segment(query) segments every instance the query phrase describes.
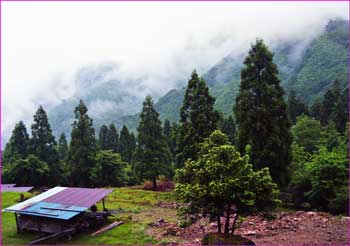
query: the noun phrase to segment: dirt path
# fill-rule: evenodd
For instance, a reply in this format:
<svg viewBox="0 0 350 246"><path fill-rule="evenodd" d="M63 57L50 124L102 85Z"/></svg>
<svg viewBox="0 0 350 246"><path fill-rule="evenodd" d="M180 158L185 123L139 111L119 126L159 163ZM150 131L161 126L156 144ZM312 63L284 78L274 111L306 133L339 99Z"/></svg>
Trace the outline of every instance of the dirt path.
<svg viewBox="0 0 350 246"><path fill-rule="evenodd" d="M350 225L350 217L336 217L326 213L316 212L309 212L300 211L296 212L280 212L276 213L276 219L268 221L260 216L249 216L234 233L250 239L257 245L270 244L343 244L349 245ZM175 222L167 222L165 218L156 221L148 228L147 233L153 236L159 240L175 243L184 243L199 244L202 237L207 233L217 231L216 223L209 223L208 219L202 218L194 224L186 228L179 228Z"/></svg>

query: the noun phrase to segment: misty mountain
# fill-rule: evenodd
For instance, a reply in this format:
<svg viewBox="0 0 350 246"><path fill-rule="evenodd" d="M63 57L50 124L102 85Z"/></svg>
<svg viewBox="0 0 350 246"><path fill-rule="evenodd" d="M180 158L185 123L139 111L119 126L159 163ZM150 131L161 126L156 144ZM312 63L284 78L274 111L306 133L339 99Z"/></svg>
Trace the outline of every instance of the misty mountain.
<svg viewBox="0 0 350 246"><path fill-rule="evenodd" d="M348 38L348 22L341 20L335 20L328 23L322 34L312 40L293 40L274 43L269 47L274 53L274 60L278 67L282 84L288 94L292 88L300 98L309 104L324 93L331 85L338 78L344 88L347 84L347 66L348 56L347 51L349 43ZM118 65L105 63L97 66L91 66L82 68L77 72L74 80L76 91L74 96L58 105L48 112L51 125L56 136L63 132L70 138L71 125L74 119L74 109L80 99L84 100L89 110L88 114L93 118L97 136L100 125L114 122L119 130L124 123L134 132L138 124L138 113L141 108L144 97L142 85L143 78L131 79L120 76ZM216 97L215 107L226 115L232 114L233 101L239 90L240 78L240 71L243 66L243 61L247 51L230 53L206 72L203 76L209 86L211 94ZM158 99L155 106L162 120L167 119L177 122L184 95L185 88L177 88L170 91Z"/></svg>
<svg viewBox="0 0 350 246"><path fill-rule="evenodd" d="M325 28L323 33L310 42L303 40L296 40L280 43L270 48L274 53L274 61L278 66L281 83L287 93L291 90L295 91L297 96L310 105L319 97L325 93L337 78L340 82L342 89L346 87L348 79L347 75L348 49L349 42L348 35L348 22L344 20L334 20L329 22ZM243 66L243 61L246 54L239 55L229 54L220 61L209 70L203 76L209 87L211 94L216 97L215 107L226 115L232 114L232 110L234 99L239 90L240 78L240 71ZM156 106L160 113L162 120L167 119L174 121L179 119L179 111L184 94L184 89L170 90L164 97L160 98Z"/></svg>

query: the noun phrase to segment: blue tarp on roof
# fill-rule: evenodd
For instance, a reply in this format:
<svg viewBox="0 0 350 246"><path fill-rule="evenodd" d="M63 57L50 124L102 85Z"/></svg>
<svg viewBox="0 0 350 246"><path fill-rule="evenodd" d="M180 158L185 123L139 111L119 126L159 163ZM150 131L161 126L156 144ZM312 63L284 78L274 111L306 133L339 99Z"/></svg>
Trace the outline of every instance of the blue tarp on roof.
<svg viewBox="0 0 350 246"><path fill-rule="evenodd" d="M87 207L83 207L68 205L61 204L57 203L39 202L38 203L18 211L15 211L20 214L24 214L36 216L46 217L51 218L55 218L59 219L68 220L73 217L88 209Z"/></svg>

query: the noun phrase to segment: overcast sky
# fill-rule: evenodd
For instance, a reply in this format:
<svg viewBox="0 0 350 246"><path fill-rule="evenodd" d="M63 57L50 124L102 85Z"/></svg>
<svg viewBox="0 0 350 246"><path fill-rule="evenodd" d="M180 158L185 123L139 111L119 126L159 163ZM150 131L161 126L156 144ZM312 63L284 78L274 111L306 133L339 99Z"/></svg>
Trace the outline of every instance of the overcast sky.
<svg viewBox="0 0 350 246"><path fill-rule="evenodd" d="M247 49L249 45L256 37L260 37L271 43L289 38L300 39L309 39L318 34L330 18L348 18L348 2L132 2L2 2L1 31L2 42L1 53L2 65L1 72L2 133L12 131L13 125L20 120L29 121L40 103L49 107L74 94L73 76L77 69L87 65L111 62L120 65L123 76L148 76L145 85L158 96L175 86L175 78L188 77L191 70L196 67L200 72L204 72L217 61L230 52L237 52Z"/></svg>

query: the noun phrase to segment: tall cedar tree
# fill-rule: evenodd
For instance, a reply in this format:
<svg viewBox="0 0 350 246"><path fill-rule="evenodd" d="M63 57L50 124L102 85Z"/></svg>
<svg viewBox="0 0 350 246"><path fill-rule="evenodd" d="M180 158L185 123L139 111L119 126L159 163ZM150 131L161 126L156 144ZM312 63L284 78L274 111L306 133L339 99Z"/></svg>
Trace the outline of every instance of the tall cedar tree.
<svg viewBox="0 0 350 246"><path fill-rule="evenodd" d="M323 126L327 125L330 121L331 119L331 115L334 109L336 98L333 90L330 89L325 93L321 108L321 110L320 121Z"/></svg>
<svg viewBox="0 0 350 246"><path fill-rule="evenodd" d="M187 159L195 160L197 157L199 149L199 144L206 138L216 129L219 116L218 112L214 110L215 98L209 94L209 90L204 80L198 76L199 75L194 70L188 83L182 107L180 111L180 122L181 126L179 134L179 140L177 148L176 162L177 168L181 168Z"/></svg>
<svg viewBox="0 0 350 246"><path fill-rule="evenodd" d="M169 120L167 118L164 122L163 135L164 133L165 138L169 148L170 152L173 153L172 151L171 152L172 144L172 137L171 139L172 132L172 128ZM173 155L172 153L172 158L173 156Z"/></svg>
<svg viewBox="0 0 350 246"><path fill-rule="evenodd" d="M108 142L108 127L106 125L102 125L99 132L99 148L102 150L107 150L109 149Z"/></svg>
<svg viewBox="0 0 350 246"><path fill-rule="evenodd" d="M3 155L3 165L5 165L9 163L12 163L18 159L24 159L27 157L28 153L29 140L29 136L27 132L25 124L21 121L20 122L16 124L9 141L6 145Z"/></svg>
<svg viewBox="0 0 350 246"><path fill-rule="evenodd" d="M68 154L69 150L68 145L65 134L63 132L60 136L58 143L58 151L59 159L62 160L66 160L68 158Z"/></svg>
<svg viewBox="0 0 350 246"><path fill-rule="evenodd" d="M262 40L258 40L251 47L249 53L244 62L245 67L241 70L241 81L239 94L236 99L236 103L234 110L238 126L238 147L240 152L244 153L247 145L251 146L251 159L255 169L260 169L264 167L269 167L271 175L274 181L283 186L287 184L288 180L288 167L291 161L291 150L292 136L290 132L291 123L287 115L286 105L283 99L284 92L280 84L277 67L273 62L273 53L270 52Z"/></svg>
<svg viewBox="0 0 350 246"><path fill-rule="evenodd" d="M227 117L229 118L223 119L221 130L224 134L226 134L231 144L233 145L235 144L236 126L232 116Z"/></svg>
<svg viewBox="0 0 350 246"><path fill-rule="evenodd" d="M137 175L141 179L148 179L152 180L154 189L157 188L156 180L159 175L171 176L171 154L165 138L163 132L158 112L154 108L152 96L147 96L143 103L143 107L140 116L140 122L138 128L137 145L134 158L134 168Z"/></svg>
<svg viewBox="0 0 350 246"><path fill-rule="evenodd" d="M93 121L87 114L88 110L86 106L81 99L79 105L75 109L75 119L72 130L71 134L71 138L69 154L69 160L72 170L71 174L71 178L73 185L81 187L88 187L92 185L89 179L90 173L91 168L94 167L96 154L96 145L95 132L93 126Z"/></svg>
<svg viewBox="0 0 350 246"><path fill-rule="evenodd" d="M41 161L45 162L49 167L49 173L50 177L48 181L47 185L56 185L61 183L63 176L62 172L62 168L59 164L59 157L58 152L56 148L56 142L51 129L46 112L40 105L37 111L34 116L34 122L31 127L32 131L31 146L31 154L34 154Z"/></svg>
<svg viewBox="0 0 350 246"><path fill-rule="evenodd" d="M135 138L133 140L126 125L123 125L122 129L120 133L120 136L118 149L122 159L122 161L130 163L131 159L135 149L135 142L134 144Z"/></svg>
<svg viewBox="0 0 350 246"><path fill-rule="evenodd" d="M288 115L293 125L294 124L296 123L297 117L303 114L307 115L309 114L308 111L307 107L301 100L297 98L294 91L292 89L288 97L287 105L287 109Z"/></svg>
<svg viewBox="0 0 350 246"><path fill-rule="evenodd" d="M114 151L112 152L117 153L118 151L118 145L119 137L118 132L114 124L112 123L111 123L108 130L107 140L108 144L108 149Z"/></svg>
<svg viewBox="0 0 350 246"><path fill-rule="evenodd" d="M40 160L45 162L49 164L49 165L54 163L58 161L58 154L55 148L55 141L48 119L47 114L40 105L34 116L34 122L31 127L32 131L32 136L31 143L32 153L37 156Z"/></svg>

